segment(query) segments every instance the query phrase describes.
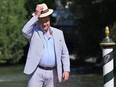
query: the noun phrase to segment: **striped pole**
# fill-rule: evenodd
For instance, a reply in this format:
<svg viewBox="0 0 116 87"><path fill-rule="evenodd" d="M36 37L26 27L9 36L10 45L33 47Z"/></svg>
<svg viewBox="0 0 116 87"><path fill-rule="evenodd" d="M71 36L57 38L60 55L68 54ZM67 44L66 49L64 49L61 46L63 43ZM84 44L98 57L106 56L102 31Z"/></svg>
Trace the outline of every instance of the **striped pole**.
<svg viewBox="0 0 116 87"><path fill-rule="evenodd" d="M113 51L113 46L116 44L111 40L113 39L109 38L109 29L107 26L105 30L106 38L104 39L103 40L100 44L102 46L102 50L103 62L103 71L104 83L104 87L114 87L114 72L113 74L114 70L114 66Z"/></svg>

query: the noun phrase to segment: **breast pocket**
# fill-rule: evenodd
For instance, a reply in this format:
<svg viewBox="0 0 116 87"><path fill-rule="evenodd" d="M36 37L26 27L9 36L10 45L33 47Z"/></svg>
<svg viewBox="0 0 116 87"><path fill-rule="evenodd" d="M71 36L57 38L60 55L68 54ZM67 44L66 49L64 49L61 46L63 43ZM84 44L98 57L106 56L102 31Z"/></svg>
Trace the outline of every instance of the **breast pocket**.
<svg viewBox="0 0 116 87"><path fill-rule="evenodd" d="M57 55L60 57L61 57L62 49L62 41L59 40L57 43L56 48L57 46L57 50L55 51L57 51Z"/></svg>
<svg viewBox="0 0 116 87"><path fill-rule="evenodd" d="M59 40L58 45L59 49L62 50L62 40Z"/></svg>

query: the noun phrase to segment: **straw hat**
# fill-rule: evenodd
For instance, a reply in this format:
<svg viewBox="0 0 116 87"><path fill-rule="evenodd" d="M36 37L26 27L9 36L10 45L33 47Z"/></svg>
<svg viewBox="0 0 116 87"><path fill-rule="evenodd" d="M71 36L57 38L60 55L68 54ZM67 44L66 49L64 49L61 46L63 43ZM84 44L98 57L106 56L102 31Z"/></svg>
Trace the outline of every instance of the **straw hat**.
<svg viewBox="0 0 116 87"><path fill-rule="evenodd" d="M43 11L42 11L40 16L38 17L40 18L48 16L53 13L53 9L48 9L47 5L44 3L36 5L39 6L43 7ZM36 13L31 14L34 16L35 14Z"/></svg>

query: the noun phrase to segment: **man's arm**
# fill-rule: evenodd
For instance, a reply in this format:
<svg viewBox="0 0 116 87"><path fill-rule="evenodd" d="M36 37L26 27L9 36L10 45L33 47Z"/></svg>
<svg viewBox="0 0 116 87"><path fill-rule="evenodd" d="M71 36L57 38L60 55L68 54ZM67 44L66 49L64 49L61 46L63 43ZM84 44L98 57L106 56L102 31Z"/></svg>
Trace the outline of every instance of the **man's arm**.
<svg viewBox="0 0 116 87"><path fill-rule="evenodd" d="M62 33L62 45L63 43L62 50L62 60L63 66L63 70L66 71L70 72L70 65L69 52L65 42L64 35Z"/></svg>
<svg viewBox="0 0 116 87"><path fill-rule="evenodd" d="M23 28L22 31L25 37L29 40L31 38L33 31L33 29L38 20L38 19L41 14L41 10L42 12L43 8L37 5L34 13L35 13L33 17L29 20Z"/></svg>
<svg viewBox="0 0 116 87"><path fill-rule="evenodd" d="M63 76L62 74L63 77L64 82L65 81L69 79L70 66L70 62L68 49L65 42L64 35L62 33L63 37L63 46L62 50L63 48L62 52L62 56L63 70Z"/></svg>
<svg viewBox="0 0 116 87"><path fill-rule="evenodd" d="M33 29L38 20L35 16L31 18L25 25L22 30L23 33L25 37L29 40L30 39L32 35Z"/></svg>

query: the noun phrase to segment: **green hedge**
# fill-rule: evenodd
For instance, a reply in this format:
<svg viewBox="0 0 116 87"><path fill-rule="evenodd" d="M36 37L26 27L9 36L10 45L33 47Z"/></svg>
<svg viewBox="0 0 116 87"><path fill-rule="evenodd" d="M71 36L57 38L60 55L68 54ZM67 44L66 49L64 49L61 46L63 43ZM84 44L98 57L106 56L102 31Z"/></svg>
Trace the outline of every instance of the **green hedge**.
<svg viewBox="0 0 116 87"><path fill-rule="evenodd" d="M6 62L11 63L15 63L19 61L22 57L24 55L23 48L27 43L25 39L22 35L22 34L21 30L23 26L26 21L26 18L27 12L24 7L25 5L25 0L0 0L0 62L2 63Z"/></svg>

